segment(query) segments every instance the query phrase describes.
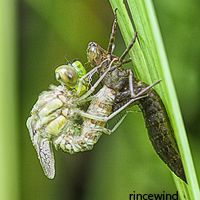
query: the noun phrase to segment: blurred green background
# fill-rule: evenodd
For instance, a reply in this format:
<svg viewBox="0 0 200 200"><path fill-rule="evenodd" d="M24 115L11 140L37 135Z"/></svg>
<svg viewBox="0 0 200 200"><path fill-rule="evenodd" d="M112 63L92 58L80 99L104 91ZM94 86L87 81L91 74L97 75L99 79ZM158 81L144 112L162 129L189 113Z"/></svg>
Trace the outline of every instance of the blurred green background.
<svg viewBox="0 0 200 200"><path fill-rule="evenodd" d="M93 199L97 200L104 199L128 199L133 190L137 193L175 193L176 189L170 171L156 155L149 141L142 114L130 114L115 133L110 136L103 135L92 151L77 154L72 156L61 151L55 151L56 165L56 176L54 180L48 180L43 173L34 148L31 142L25 123L32 107L36 101L40 92L48 89L49 83L57 84L54 77L54 70L58 65L66 63L65 56L70 62L77 58L86 64L86 49L89 42L94 41L107 49L113 18L113 14L109 1L75 0L77 1L63 0L56 1L22 0L16 4L17 13L16 17L17 23L17 52L18 62L16 75L17 79L17 114L18 130L15 143L17 155L16 165L11 165L19 175L19 183L16 189L20 188L19 199L30 200L64 200ZM199 35L200 29L200 1L188 1L184 0L170 1L164 1L154 0L155 8L160 26L180 104L197 172L200 175L199 146L200 140L199 133L200 125L199 121L200 115L199 93L200 61L200 39ZM115 54L120 55L125 48L124 43L118 28L116 43ZM1 137L7 132L0 132Z"/></svg>

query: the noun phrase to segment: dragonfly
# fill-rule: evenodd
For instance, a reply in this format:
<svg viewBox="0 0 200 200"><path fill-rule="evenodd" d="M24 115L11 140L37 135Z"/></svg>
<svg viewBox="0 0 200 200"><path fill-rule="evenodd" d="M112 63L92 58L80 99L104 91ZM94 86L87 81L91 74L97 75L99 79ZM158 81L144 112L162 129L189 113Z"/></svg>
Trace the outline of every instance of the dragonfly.
<svg viewBox="0 0 200 200"><path fill-rule="evenodd" d="M147 94L142 98L138 99L137 101L133 101L133 105L138 105L142 112L145 120L145 124L148 131L148 135L153 147L155 151L164 163L182 180L187 183L182 162L174 136L174 132L165 107L162 100L159 95L152 87L145 83L134 77L132 69L123 69L123 64L130 62L131 58L124 60L125 57L135 42L137 37L137 31L134 36L134 37L122 55L118 57L112 54L114 49L115 37L117 25L117 21L116 10L115 11L115 16L112 28L112 30L107 51L94 42L90 42L87 49L87 56L89 61L100 76L108 68L108 63L113 61L113 65L108 73L102 81L103 84L117 92L113 106L112 112L120 108L124 108L123 106L127 104L128 101L131 105L131 99L138 95L142 90L149 87L149 89L142 95ZM160 83L159 81L154 84Z"/></svg>
<svg viewBox="0 0 200 200"><path fill-rule="evenodd" d="M27 120L26 124L29 131L32 142L36 150L42 167L46 176L51 179L54 177L55 171L54 164L55 164L53 151L52 146L52 142L56 146L58 146L62 149L63 140L68 141L70 145L70 139L73 135L77 135L80 131L80 125L74 121L81 115L79 108L77 110L79 103L76 99L82 94L87 91L87 84L82 84L82 86L78 93L76 93L78 85L78 80L86 73L85 69L79 61L76 61L71 64L69 63L66 65L59 66L55 71L56 79L62 84L58 86L52 85L49 86L50 91L45 91L41 93L37 101L30 112L30 116ZM66 138L62 137L66 134Z"/></svg>
<svg viewBox="0 0 200 200"><path fill-rule="evenodd" d="M62 84L58 86L50 85L50 91L45 91L40 94L39 98L32 109L26 124L28 128L32 142L36 150L42 167L45 174L48 178L53 179L55 175L55 163L53 150L52 146L54 145L56 149L61 149L65 152L72 154L79 152L90 150L93 148L94 144L96 144L103 132L108 133L107 129L104 128L105 123L116 115L128 105L128 104L123 105L122 107L115 111L110 115L115 98L115 94L112 93L111 89L106 90L102 88L96 96L90 96L95 90L98 85L110 70L107 70L95 83L89 90L88 88L88 84L94 72L87 73L80 61L76 61L71 64L63 65L59 66L55 71L56 79ZM89 109L87 112L80 107L90 100L95 104L94 110ZM142 92L134 98L130 100L132 102L143 97ZM83 77L81 85L79 81ZM110 66L113 65L111 61ZM83 120L83 122L79 121Z"/></svg>

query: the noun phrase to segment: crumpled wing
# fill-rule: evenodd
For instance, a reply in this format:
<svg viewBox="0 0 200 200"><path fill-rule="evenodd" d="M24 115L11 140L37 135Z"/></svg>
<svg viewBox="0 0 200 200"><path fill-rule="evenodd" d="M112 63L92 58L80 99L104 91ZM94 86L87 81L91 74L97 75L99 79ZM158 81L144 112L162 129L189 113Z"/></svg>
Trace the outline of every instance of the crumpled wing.
<svg viewBox="0 0 200 200"><path fill-rule="evenodd" d="M40 162L45 174L49 179L53 179L55 175L55 163L54 156L52 148L52 143L46 139L41 138L38 140L36 140L34 145L36 150L38 154L38 159L39 157Z"/></svg>
<svg viewBox="0 0 200 200"><path fill-rule="evenodd" d="M42 135L40 131L36 131L37 128L35 127L36 125L36 120L34 119L34 115L30 116L32 117L29 117L26 124L29 130L29 133L33 144L36 150L42 167L45 174L49 179L53 179L55 175L55 163L53 151L52 146L52 142L50 141L46 138L42 138L41 135Z"/></svg>

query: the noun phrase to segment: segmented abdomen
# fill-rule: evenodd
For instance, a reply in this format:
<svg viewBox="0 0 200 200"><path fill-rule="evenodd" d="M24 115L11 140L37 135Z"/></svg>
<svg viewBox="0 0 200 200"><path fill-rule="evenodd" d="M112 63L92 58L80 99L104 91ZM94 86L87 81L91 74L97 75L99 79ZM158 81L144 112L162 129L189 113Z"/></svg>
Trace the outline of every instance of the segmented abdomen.
<svg viewBox="0 0 200 200"><path fill-rule="evenodd" d="M91 114L95 116L106 117L110 114L112 110L112 106L114 102L116 93L115 92L115 91L111 89L106 86L104 86L96 95L95 97L90 104L89 109L88 107L87 113ZM103 129L106 123L106 121L102 121L86 118L88 119L85 119L82 126L81 135L84 139L84 141L88 141L87 148L92 149L94 144L96 143L102 134Z"/></svg>
<svg viewBox="0 0 200 200"><path fill-rule="evenodd" d="M168 166L174 173L184 181L187 182L186 179L182 163L181 158L178 151L176 142L174 138L174 132L172 127L165 107L160 97L152 87L148 92L148 96L140 99L134 103L139 106L143 114L145 121L146 127L148 131L148 135L151 142L156 152L159 156ZM133 81L134 93L136 94L149 85L143 82L138 79L134 78ZM114 107L115 110L117 107L121 107L125 102L130 100L130 91L126 90L121 97L116 98L119 104Z"/></svg>
<svg viewBox="0 0 200 200"><path fill-rule="evenodd" d="M178 151L176 147L176 142L173 136L174 132L164 105L160 97L154 89L151 89L148 93L148 97L140 99L138 102L138 104L142 111L145 121L146 127L148 131L149 138L156 152L159 156L168 166L174 173L184 181L186 182L186 179L181 159ZM148 86L147 84L142 82L137 79L134 82L140 85L144 88Z"/></svg>

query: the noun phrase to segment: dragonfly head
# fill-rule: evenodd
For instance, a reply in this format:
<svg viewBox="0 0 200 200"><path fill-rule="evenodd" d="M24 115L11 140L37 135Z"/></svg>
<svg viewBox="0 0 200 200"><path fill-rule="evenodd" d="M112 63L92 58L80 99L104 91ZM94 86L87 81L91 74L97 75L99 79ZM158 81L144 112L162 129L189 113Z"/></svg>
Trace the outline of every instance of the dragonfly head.
<svg viewBox="0 0 200 200"><path fill-rule="evenodd" d="M72 63L73 64L68 63L67 65L62 65L56 68L55 73L56 80L61 83L61 84L66 86L67 88L72 90L72 91L76 92L78 88L79 80L81 78L86 74L86 71L84 67L80 61L77 60ZM83 81L83 84L80 93L81 94L85 93L87 90L88 83L87 81Z"/></svg>
<svg viewBox="0 0 200 200"><path fill-rule="evenodd" d="M76 70L70 65L62 65L58 67L57 67L55 71L55 76L57 81L61 83L63 85L65 85L71 88L73 88L77 83L78 76Z"/></svg>
<svg viewBox="0 0 200 200"><path fill-rule="evenodd" d="M95 67L99 65L100 65L100 64L106 57L105 50L102 49L98 44L94 42L90 42L87 49L87 57L89 62Z"/></svg>

